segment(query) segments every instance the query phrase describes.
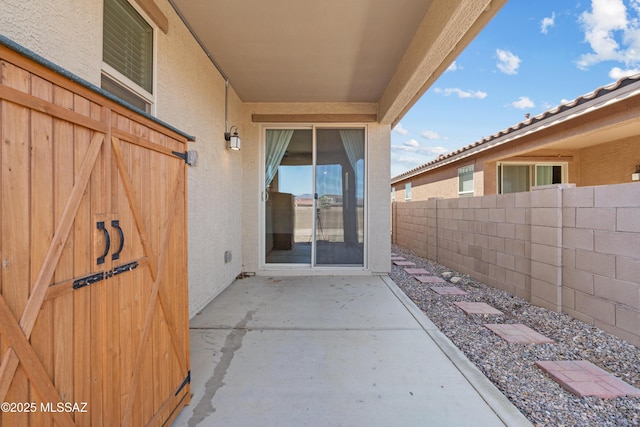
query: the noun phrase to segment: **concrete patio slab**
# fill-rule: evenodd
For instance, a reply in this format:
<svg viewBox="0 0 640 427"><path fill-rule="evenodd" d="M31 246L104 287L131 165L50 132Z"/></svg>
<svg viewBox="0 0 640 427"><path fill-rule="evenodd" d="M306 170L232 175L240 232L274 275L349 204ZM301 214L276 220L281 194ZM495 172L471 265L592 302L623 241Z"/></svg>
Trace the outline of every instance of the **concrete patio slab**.
<svg viewBox="0 0 640 427"><path fill-rule="evenodd" d="M526 419L386 276L359 277L298 277L276 278L257 277L236 281L191 321L192 401L174 421L174 426L408 426L423 425L438 426L471 425L478 426L531 425Z"/></svg>

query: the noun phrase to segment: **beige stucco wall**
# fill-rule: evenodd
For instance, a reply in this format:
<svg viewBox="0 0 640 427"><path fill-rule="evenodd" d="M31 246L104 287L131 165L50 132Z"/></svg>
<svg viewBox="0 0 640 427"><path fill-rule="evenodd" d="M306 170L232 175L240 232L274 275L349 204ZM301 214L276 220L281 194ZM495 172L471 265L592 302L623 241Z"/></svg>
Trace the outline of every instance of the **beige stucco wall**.
<svg viewBox="0 0 640 427"><path fill-rule="evenodd" d="M578 171L580 177L579 186L602 185L626 182L631 182L631 174L635 172L636 165L640 164L640 136L637 136L605 144L601 144L580 150L579 155L580 161Z"/></svg>
<svg viewBox="0 0 640 427"><path fill-rule="evenodd" d="M71 72L95 84L100 85L100 64L102 60L102 1L57 0L57 1L23 0L19 1L0 1L0 33L10 39Z"/></svg>
<svg viewBox="0 0 640 427"><path fill-rule="evenodd" d="M243 247L243 271L261 274L259 251L261 190L263 181L261 159L263 155L263 142L261 138L261 124L250 121L251 114L376 114L376 104L313 103L289 104L267 103L249 103L245 105L247 121L243 129L243 188L243 221L244 227L242 231ZM367 272L388 272L389 268L390 237L387 230L390 230L389 198L390 150L390 126L367 122L367 169L366 186L368 205L368 219L367 223L369 259ZM297 270L298 274L319 274L318 269L314 272ZM315 123L295 123L299 126L312 125ZM326 269L321 269L324 274L332 272ZM287 123L280 123L275 125L286 127ZM332 124L317 124L325 126ZM295 271L286 273L296 274Z"/></svg>
<svg viewBox="0 0 640 427"><path fill-rule="evenodd" d="M190 315L192 316L232 282L241 270L242 157L245 151L232 152L226 148L223 136L225 87L223 79L179 19L167 1L155 1L169 20L169 32L157 31L156 116L171 125L197 138L196 142L190 144L189 149L198 151L199 158L196 166L188 168L189 274ZM61 67L96 85L100 84L102 53L102 1L59 0L55 2L28 1L0 2L0 28L3 35ZM231 87L229 101L229 118L231 123L240 126L245 121L242 104ZM224 264L224 253L227 249L232 251L232 262Z"/></svg>

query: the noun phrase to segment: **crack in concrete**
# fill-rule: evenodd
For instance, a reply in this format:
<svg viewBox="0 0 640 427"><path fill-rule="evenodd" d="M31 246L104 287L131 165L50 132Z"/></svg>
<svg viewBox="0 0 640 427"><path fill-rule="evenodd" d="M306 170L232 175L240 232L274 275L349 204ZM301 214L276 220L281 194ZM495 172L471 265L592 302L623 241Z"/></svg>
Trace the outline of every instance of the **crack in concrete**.
<svg viewBox="0 0 640 427"><path fill-rule="evenodd" d="M243 339L249 330L246 326L256 312L251 310L246 313L244 318L235 326L227 336L222 351L222 357L215 367L212 375L207 381L205 385L205 393L198 403L195 407L192 415L188 422L188 427L195 427L208 416L216 411L212 403L214 397L217 391L225 385L224 380L228 369L236 353L242 346Z"/></svg>

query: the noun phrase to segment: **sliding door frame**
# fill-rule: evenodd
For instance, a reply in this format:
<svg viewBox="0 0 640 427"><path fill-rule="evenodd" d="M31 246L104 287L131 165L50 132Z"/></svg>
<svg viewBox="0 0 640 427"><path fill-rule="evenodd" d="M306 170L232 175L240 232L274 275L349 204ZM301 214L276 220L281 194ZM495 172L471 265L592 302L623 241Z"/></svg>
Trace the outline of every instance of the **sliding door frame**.
<svg viewBox="0 0 640 427"><path fill-rule="evenodd" d="M265 271L270 273L277 272L284 274L294 274L298 273L311 274L328 274L346 272L350 274L355 274L359 272L368 273L369 255L368 244L369 204L368 200L369 188L369 160L368 127L365 123L344 123L296 124L276 123L274 124L264 124L260 126L259 180L258 185L259 210L258 215L259 221L258 234L258 261L259 271ZM364 133L364 192L363 235L363 265L315 265L316 251L316 232L317 222L314 217L312 228L312 236L311 259L309 264L285 263L266 263L266 194L265 190L266 148L266 131L270 129L312 130L312 193L317 193L316 185L317 153L317 139L316 134L318 129L362 129ZM314 197L313 204L313 212L316 212L318 202Z"/></svg>

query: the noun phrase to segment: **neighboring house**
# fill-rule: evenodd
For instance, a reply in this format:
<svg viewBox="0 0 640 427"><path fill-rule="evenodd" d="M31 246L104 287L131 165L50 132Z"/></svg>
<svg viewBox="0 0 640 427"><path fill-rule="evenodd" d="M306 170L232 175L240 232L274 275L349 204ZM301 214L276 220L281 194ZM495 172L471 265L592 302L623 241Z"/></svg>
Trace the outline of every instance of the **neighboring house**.
<svg viewBox="0 0 640 427"><path fill-rule="evenodd" d="M188 320L240 275L385 274L390 270L390 210L388 199L391 129L497 12L507 0L407 0L402 2L369 0L306 0L199 2L183 0L0 1L0 157L1 233L0 354L0 397L24 403L38 395L49 401L89 401L91 415L56 415L62 423L97 424L120 417L126 425L160 424L188 399ZM40 425L50 415L2 414L2 425ZM296 196L312 194L314 207L295 205ZM319 201L331 194L332 207L320 210ZM137 263L121 265L120 251ZM188 149L188 168L177 156ZM83 213L74 222L73 212Z"/></svg>
<svg viewBox="0 0 640 427"><path fill-rule="evenodd" d="M509 128L394 177L391 181L392 199L397 202L423 200L436 197L451 198L531 191L532 187L554 184L571 183L579 187L631 182L640 165L640 75L635 75L605 86Z"/></svg>

